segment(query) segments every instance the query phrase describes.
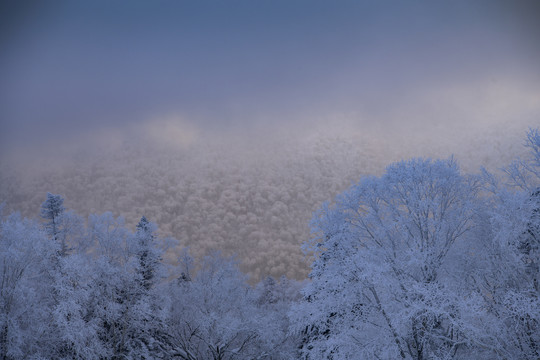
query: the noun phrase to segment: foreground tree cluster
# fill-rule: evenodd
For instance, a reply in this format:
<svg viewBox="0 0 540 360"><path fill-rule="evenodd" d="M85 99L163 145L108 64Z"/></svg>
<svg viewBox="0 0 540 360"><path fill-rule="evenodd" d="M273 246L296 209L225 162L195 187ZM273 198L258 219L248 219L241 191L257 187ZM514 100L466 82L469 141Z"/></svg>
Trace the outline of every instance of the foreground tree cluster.
<svg viewBox="0 0 540 360"><path fill-rule="evenodd" d="M143 216L133 233L127 229L122 218L114 218L111 213L90 216L86 224L76 215L64 209L62 196L49 194L41 209L42 223L23 219L16 213L1 218L0 226L0 359L248 359L257 358L278 359L291 352L296 344L287 336L288 324L285 305L299 297L299 283L283 278L278 283L271 278L254 287L250 286L234 260L214 254L196 263L185 249L174 267L163 263L162 254L172 241L156 236L156 226Z"/></svg>
<svg viewBox="0 0 540 360"><path fill-rule="evenodd" d="M83 219L65 209L62 196L48 194L41 208L41 222L24 219L17 214L2 216L0 224L0 359L398 359L539 359L540 351L540 133L530 129L525 140L530 156L516 161L505 169L506 176L501 180L484 170L478 175L463 175L454 159L441 160L415 159L392 164L381 177L366 177L315 213L312 223L313 240L305 242L305 251L314 258L309 280L304 284L283 277L278 281L270 277L252 287L233 259L216 254L195 260L186 247L171 265L162 261L167 247L176 246L174 240L158 237L156 226L143 216L132 233L121 218L108 213Z"/></svg>
<svg viewBox="0 0 540 360"><path fill-rule="evenodd" d="M310 276L311 280L303 290L304 301L292 305L290 316L293 332L304 334L300 352L304 358L315 359L540 359L540 187L540 135L537 130L530 130L526 141L531 157L517 161L507 168L508 184L499 184L494 176L485 171L480 175L462 175L454 159L436 160L415 159L391 164L382 177L367 177L338 197L333 205L325 205L316 213L312 224L315 238L305 245L317 255Z"/></svg>

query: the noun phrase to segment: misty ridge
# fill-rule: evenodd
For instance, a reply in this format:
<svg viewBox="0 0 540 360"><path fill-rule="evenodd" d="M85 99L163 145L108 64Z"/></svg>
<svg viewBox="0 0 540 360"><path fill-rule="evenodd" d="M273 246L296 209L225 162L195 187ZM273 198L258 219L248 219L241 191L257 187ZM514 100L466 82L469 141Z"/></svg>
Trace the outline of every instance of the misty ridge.
<svg viewBox="0 0 540 360"><path fill-rule="evenodd" d="M426 139L425 133L401 129L376 135L374 130L367 127L361 131L344 123L337 122L329 126L319 127L311 132L303 131L301 136L288 137L270 132L268 138L221 134L195 141L180 137L186 132L184 128L171 128L170 124L159 123L153 128L145 127L142 133L128 134L123 141L112 145L92 139L86 144L83 139L74 149L54 143L44 151L31 153L23 160L16 156L2 158L0 196L9 211L19 211L25 216L34 218L46 192L64 195L68 207L84 218L109 211L123 218L132 229L143 214L159 226L159 234L178 239L179 245L167 252L171 262L186 245L196 259L218 250L228 256L236 255L242 270L254 281L270 276L278 278L283 275L300 280L306 278L310 263L301 250L301 244L310 238L309 222L314 211L324 202L346 189L364 175L381 174L388 163L415 156L447 157L454 153L464 170L476 172L480 165L495 171L525 150L522 146L523 124L496 124L487 131L483 128L472 128L466 137L463 130L457 135L449 128Z"/></svg>

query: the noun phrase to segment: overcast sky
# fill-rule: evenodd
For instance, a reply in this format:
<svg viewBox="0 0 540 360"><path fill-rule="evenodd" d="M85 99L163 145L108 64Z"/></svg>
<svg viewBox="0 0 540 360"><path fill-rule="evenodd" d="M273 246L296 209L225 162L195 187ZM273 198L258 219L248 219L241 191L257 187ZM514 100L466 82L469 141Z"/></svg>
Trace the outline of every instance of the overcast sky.
<svg viewBox="0 0 540 360"><path fill-rule="evenodd" d="M458 121L488 125L490 121L533 121L540 118L540 2L534 1L248 1L13 1L0 9L0 109L1 141L6 151L13 144L24 145L41 140L71 139L103 129L122 129L162 119L172 119L200 131L244 131L248 129L307 127L316 122L330 122L336 118L345 118L359 126L430 128L435 123L439 127Z"/></svg>

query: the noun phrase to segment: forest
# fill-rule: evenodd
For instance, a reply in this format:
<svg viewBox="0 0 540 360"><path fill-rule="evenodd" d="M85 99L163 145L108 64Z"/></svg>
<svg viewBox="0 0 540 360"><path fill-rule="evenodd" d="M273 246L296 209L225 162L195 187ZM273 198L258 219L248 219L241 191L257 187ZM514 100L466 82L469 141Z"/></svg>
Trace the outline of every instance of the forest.
<svg viewBox="0 0 540 360"><path fill-rule="evenodd" d="M454 156L445 159L413 158L392 163L379 175L364 175L334 198L328 198L312 215L309 234L299 250L311 264L307 279L299 279L300 270L275 269L290 276L269 277L262 271L241 271L243 258L224 252L191 252L189 238L194 234L183 228L180 240L170 236L171 231L159 232L159 220L146 213L128 221L110 212L81 216L65 205L70 198L49 192L42 195L38 218L23 217L19 212L2 211L0 225L0 359L201 359L539 359L540 351L540 130L530 128L524 140L526 153L505 166L501 175L481 167L477 173L463 172ZM246 222L267 220L268 231L290 230L281 220L284 212L295 211L289 204L306 201L302 194L325 188L304 188L300 169L296 188L290 188L285 200L273 197L271 189L263 196L249 196L235 205L237 213L205 214L205 206L168 203L182 223L210 217L208 235L219 234L221 239L205 239L204 232L197 232L200 240L223 246L232 227ZM356 175L351 158L343 157L339 173L328 175L327 182L338 192L334 177ZM206 202L231 202L244 192L241 179L234 197L208 195ZM256 215L260 204L269 202L274 214ZM267 236L255 226L241 237ZM323 167L325 156L314 157L311 170ZM121 201L137 201L137 192L124 194ZM156 192L155 201L171 202L167 194ZM302 238L304 224L298 224L294 238ZM281 251L286 254L292 242L284 242ZM206 192L222 191L207 186ZM200 212L190 215L190 208Z"/></svg>
<svg viewBox="0 0 540 360"><path fill-rule="evenodd" d="M314 211L366 175L381 175L386 165L402 159L423 156L442 159L454 153L464 172L476 172L481 164L492 172L525 153L522 141L527 124L520 122L509 124L491 124L488 129L477 125L466 126L459 134L448 129L441 133L428 134L400 128L396 133L374 131L365 126L361 130L345 122L333 121L331 125L289 136L272 135L267 138L257 135L251 137L220 134L201 138L187 145L162 141L162 137L153 138L153 129L137 136L128 132L127 139L116 146L105 145L94 138L87 142L77 139L77 146L71 147L59 141L36 150L19 149L10 153L0 151L0 201L5 201L5 212L19 211L23 217L39 217L39 209L47 193L60 194L65 198L65 206L86 219L92 214L112 212L115 217L122 216L130 229L134 229L143 214L158 226L159 236L176 238L179 244L165 255L171 260L188 245L192 256L200 259L218 249L226 256L236 256L241 270L255 282L267 276L278 278L284 275L292 279L302 280L308 276L310 260L302 253L301 244L310 238L309 222ZM160 132L183 133L169 124L162 122L158 128Z"/></svg>

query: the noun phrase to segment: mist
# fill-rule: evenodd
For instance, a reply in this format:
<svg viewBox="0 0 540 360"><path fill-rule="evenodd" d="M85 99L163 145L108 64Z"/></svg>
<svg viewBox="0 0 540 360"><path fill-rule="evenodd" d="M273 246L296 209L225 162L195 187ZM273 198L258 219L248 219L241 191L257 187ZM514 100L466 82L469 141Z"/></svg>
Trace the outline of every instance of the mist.
<svg viewBox="0 0 540 360"><path fill-rule="evenodd" d="M0 43L0 199L8 208L35 218L47 191L65 196L67 206L84 216L107 211L124 216L133 227L143 214L157 224L162 233L179 239L179 249L188 246L197 258L215 250L238 255L243 270L255 279L267 275L304 278L309 270L299 244L309 239L312 212L366 174L380 174L389 163L411 157L448 157L454 154L464 170L474 172L483 166L495 171L523 152L522 139L528 127L540 124L540 74L539 7L532 1L426 2L357 2L291 1L210 3L206 2L66 2L3 4Z"/></svg>

